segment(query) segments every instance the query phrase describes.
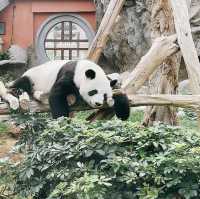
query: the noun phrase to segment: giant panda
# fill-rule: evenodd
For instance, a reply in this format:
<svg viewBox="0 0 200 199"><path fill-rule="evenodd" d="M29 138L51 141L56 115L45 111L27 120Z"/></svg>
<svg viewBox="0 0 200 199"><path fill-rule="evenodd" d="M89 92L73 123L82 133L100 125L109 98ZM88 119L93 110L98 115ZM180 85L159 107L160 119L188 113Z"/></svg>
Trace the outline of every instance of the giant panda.
<svg viewBox="0 0 200 199"><path fill-rule="evenodd" d="M106 104L114 109L118 118L122 120L128 119L130 111L128 98L124 94L113 96L112 92L112 88L116 85L117 81L116 79L108 78L107 76L100 66L88 60L80 60L72 61L59 60L51 61L32 68L28 70L18 79L13 82L9 87L13 89L20 89L27 93L35 99L40 101L40 96L44 94L49 94L49 102L50 110L54 119L63 116L69 117L70 110L70 106L66 99L70 95L74 95L77 99L81 99L87 103L90 106L94 108L101 108Z"/></svg>

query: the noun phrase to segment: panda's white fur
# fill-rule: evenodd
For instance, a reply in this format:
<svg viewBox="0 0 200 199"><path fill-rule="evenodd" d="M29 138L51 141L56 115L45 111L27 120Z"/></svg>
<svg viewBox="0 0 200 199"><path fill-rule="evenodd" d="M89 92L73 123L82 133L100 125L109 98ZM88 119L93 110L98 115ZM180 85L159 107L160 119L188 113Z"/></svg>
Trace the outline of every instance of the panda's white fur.
<svg viewBox="0 0 200 199"><path fill-rule="evenodd" d="M50 61L38 66L32 68L26 71L22 76L26 76L30 78L30 79L33 83L33 90L35 91L42 92L45 94L49 93L52 87L56 80L57 76L57 75L62 67L68 62L64 60L53 60L55 61Z"/></svg>

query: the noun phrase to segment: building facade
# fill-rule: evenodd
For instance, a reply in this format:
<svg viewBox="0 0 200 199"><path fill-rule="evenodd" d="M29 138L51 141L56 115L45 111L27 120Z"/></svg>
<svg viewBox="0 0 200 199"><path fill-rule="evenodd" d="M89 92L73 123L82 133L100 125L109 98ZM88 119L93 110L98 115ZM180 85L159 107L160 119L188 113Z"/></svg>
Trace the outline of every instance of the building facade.
<svg viewBox="0 0 200 199"><path fill-rule="evenodd" d="M96 27L95 6L92 0L13 0L0 0L0 37L2 38L4 50L8 49L11 45L15 44L23 48L27 49L32 46L36 54L37 60L38 63L42 63L48 60L61 59L76 59L85 57L89 46L95 34Z"/></svg>

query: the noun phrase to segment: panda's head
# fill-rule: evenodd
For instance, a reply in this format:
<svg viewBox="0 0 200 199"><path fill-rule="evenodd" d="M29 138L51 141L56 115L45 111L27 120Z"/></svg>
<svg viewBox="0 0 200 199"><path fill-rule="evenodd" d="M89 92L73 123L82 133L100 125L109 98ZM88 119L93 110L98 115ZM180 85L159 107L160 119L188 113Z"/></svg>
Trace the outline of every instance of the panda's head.
<svg viewBox="0 0 200 199"><path fill-rule="evenodd" d="M85 101L92 107L95 108L100 108L104 106L105 105L109 105L107 106L112 107L114 104L114 100L112 96L112 89L110 85L110 82L103 71L90 68L88 68L88 69L84 71L84 78L82 78L82 81L81 81L79 90L80 94L84 100Z"/></svg>
<svg viewBox="0 0 200 199"><path fill-rule="evenodd" d="M84 61L79 61L77 67L75 74L75 79L74 79L76 84L79 89L79 92L85 102L86 101L91 107L96 108L100 108L106 105L113 108L116 114L116 116L122 120L124 120L128 119L130 112L129 101L126 95L125 94L121 94L113 96L113 94L112 90L121 86L121 82L119 74L116 73L108 76L105 73L98 65L92 62L87 60L82 60Z"/></svg>

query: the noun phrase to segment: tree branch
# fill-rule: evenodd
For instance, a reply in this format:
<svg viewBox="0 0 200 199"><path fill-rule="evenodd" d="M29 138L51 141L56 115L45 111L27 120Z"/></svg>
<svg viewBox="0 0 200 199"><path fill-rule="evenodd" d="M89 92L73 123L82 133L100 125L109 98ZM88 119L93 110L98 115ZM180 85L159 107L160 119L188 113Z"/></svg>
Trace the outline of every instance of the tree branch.
<svg viewBox="0 0 200 199"><path fill-rule="evenodd" d="M130 95L129 98L131 107L144 106L150 106L154 105L161 106L167 106L169 105L177 107L190 108L197 110L200 110L200 95ZM35 101L30 101L29 107L29 111L32 112L45 112L49 111L49 106L47 105L42 104ZM94 109L90 107L84 103L83 102L81 103L71 107L72 112L73 111L80 111L90 110ZM0 115L10 114L10 109L8 104L6 103L0 103ZM106 109L109 107L103 107Z"/></svg>
<svg viewBox="0 0 200 199"><path fill-rule="evenodd" d="M122 89L125 91L130 88L131 88L132 92L134 93L140 89L143 84L147 81L150 76L163 61L171 55L178 51L178 47L176 43L175 45L175 43L177 39L176 35L172 35L172 36L156 38L152 45L152 46L146 55L142 57L142 58L135 68L130 74L128 79L122 83Z"/></svg>
<svg viewBox="0 0 200 199"><path fill-rule="evenodd" d="M116 22L116 20L125 2L125 0L111 0L106 11L102 20L100 26L92 43L88 51L88 53L87 58L95 62L98 62L100 56L103 50L106 45L108 38L109 34L111 33L114 26Z"/></svg>

